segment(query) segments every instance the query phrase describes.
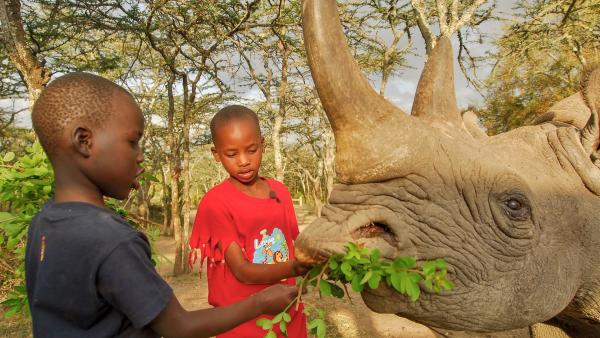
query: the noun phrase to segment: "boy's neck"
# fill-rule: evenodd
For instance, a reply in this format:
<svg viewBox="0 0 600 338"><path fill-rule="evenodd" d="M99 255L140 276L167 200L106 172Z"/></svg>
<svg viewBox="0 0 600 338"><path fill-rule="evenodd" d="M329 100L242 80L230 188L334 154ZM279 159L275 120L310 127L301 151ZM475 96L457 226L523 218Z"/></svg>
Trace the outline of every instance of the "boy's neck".
<svg viewBox="0 0 600 338"><path fill-rule="evenodd" d="M269 196L270 189L268 185L264 179L258 177L251 182L245 183L239 181L233 177L228 178L236 189L250 196L260 198L268 198Z"/></svg>
<svg viewBox="0 0 600 338"><path fill-rule="evenodd" d="M91 194L86 194L85 192L72 189L61 189L55 188L54 201L55 203L74 202L81 202L88 203L101 208L106 208L102 194L99 199L98 196Z"/></svg>
<svg viewBox="0 0 600 338"><path fill-rule="evenodd" d="M54 186L54 203L73 202L82 202L91 204L101 208L106 208L104 201L104 197L99 188L83 175L80 171L72 170L72 168L67 168L59 166L54 166L55 177Z"/></svg>

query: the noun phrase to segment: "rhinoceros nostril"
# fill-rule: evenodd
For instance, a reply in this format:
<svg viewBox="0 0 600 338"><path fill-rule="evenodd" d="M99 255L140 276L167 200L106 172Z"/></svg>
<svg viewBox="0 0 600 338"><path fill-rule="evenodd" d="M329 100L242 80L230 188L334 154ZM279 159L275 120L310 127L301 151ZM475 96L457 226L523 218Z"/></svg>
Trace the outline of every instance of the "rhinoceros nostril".
<svg viewBox="0 0 600 338"><path fill-rule="evenodd" d="M389 243L395 245L396 240L396 236L390 227L382 223L372 222L368 224L360 227L355 230L351 234L352 238L356 240L363 238L381 237Z"/></svg>

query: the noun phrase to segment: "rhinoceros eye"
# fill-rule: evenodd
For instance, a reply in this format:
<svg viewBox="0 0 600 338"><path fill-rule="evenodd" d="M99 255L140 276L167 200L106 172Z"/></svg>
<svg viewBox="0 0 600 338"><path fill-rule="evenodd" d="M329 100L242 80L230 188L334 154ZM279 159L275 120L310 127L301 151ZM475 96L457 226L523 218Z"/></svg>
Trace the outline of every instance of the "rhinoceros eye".
<svg viewBox="0 0 600 338"><path fill-rule="evenodd" d="M512 219L518 221L522 221L528 219L530 216L530 208L526 198L520 195L514 195L512 196L508 196L504 201L504 209L507 215Z"/></svg>
<svg viewBox="0 0 600 338"><path fill-rule="evenodd" d="M521 202L515 199L511 199L506 202L506 206L512 210L516 211L522 208Z"/></svg>

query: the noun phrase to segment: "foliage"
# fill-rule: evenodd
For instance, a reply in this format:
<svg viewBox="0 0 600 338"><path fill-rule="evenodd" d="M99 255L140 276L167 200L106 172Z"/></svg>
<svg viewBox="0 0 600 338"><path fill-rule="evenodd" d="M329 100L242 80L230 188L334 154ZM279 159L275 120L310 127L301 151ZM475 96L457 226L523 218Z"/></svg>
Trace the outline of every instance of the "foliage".
<svg viewBox="0 0 600 338"><path fill-rule="evenodd" d="M27 297L24 284L24 261L26 236L29 223L52 193L53 175L52 168L39 143L35 143L27 149L25 155L15 159L15 153L9 152L0 155L1 159L0 176L0 200L7 210L0 212L0 258L3 262L0 272L3 281L2 286L3 292L7 285L13 289L2 303L7 309L6 316L11 316L19 312L28 312Z"/></svg>
<svg viewBox="0 0 600 338"><path fill-rule="evenodd" d="M372 250L353 243L348 243L345 254L332 255L325 264L315 266L302 278L298 282L301 289L311 286L318 291L320 296L332 296L338 298L343 298L345 294L349 297L346 285L349 284L354 292L362 292L367 286L371 289L377 289L382 282L399 293L404 295L412 302L417 301L421 294L421 286L430 292L439 293L450 290L454 287L453 283L447 279L447 265L444 260L424 261L419 267L413 257L398 257L392 261L381 258L379 250ZM256 324L262 328L268 331L264 338L276 337L272 328L279 323L281 332L285 333L286 325L292 320L287 312L291 306L302 301L302 293L283 311L270 320L265 318L259 319ZM310 321L307 327L311 333L320 338L326 336L325 311L305 302L305 312L316 311L316 318Z"/></svg>
<svg viewBox="0 0 600 338"><path fill-rule="evenodd" d="M0 257L0 278L2 276L1 295L8 294L1 304L6 308L5 316L10 317L18 313L29 314L26 289L24 284L25 274L25 268L24 264L26 237L31 220L53 193L53 172L50 164L40 144L37 142L26 149L26 154L16 159L15 152L8 152L0 155L0 204ZM158 235L157 229L150 227L145 227L135 219L131 217L121 202L111 199L106 199L106 205L124 218L136 228L143 231L148 235L151 244L153 265L160 258L154 247L153 243ZM144 180L155 181L154 177L148 173L141 178L141 184Z"/></svg>
<svg viewBox="0 0 600 338"><path fill-rule="evenodd" d="M600 49L600 4L593 0L575 1L565 0L557 1L537 0L535 1L518 1L515 8L520 13L517 21L506 29L504 35L497 41L498 51L495 57L496 65L486 82L486 109L481 112L485 125L491 134L500 133L533 121L537 115L544 113L554 103L578 90L580 73L583 68L599 61Z"/></svg>

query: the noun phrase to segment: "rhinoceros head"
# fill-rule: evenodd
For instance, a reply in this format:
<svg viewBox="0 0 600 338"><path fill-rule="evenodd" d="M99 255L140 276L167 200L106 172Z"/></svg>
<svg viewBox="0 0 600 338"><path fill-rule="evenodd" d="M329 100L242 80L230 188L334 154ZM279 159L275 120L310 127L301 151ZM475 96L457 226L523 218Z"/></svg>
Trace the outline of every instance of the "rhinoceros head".
<svg viewBox="0 0 600 338"><path fill-rule="evenodd" d="M361 73L345 41L334 0L304 0L303 19L305 42L313 79L335 135L337 177L340 184L335 187L322 215L302 233L296 243L297 257L306 262L316 262L334 253L344 252L344 246L349 240L379 249L387 259L411 254L419 261L440 258L448 262L450 278L457 287L440 295L424 292L414 304L382 283L378 289L363 291L362 296L367 305L376 312L393 313L430 325L454 330L499 331L523 327L561 315L595 326L600 316L600 295L597 291L600 272L600 170L594 163L598 146L598 108L600 104L600 71L588 72L582 91L556 104L536 125L524 127L490 138L474 126L471 114L461 115L456 105L450 40L441 38L429 56L419 82L411 115L406 114L375 93Z"/></svg>

